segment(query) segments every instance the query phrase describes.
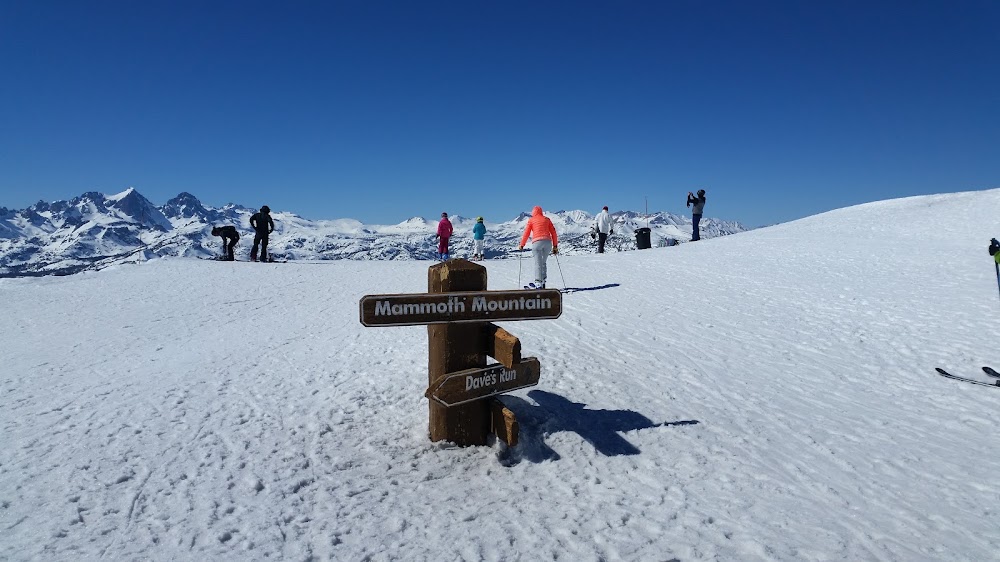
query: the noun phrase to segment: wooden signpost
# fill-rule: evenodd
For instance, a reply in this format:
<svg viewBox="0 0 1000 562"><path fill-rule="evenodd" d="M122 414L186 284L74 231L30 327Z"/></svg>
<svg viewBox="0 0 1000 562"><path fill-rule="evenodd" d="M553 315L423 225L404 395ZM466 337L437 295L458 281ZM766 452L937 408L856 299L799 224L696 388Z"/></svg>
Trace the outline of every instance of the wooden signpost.
<svg viewBox="0 0 1000 562"><path fill-rule="evenodd" d="M482 369L470 369L449 374L432 383L425 393L426 397L437 401L446 407L451 407L537 384L540 376L540 364L536 358L527 358L509 368L501 364L492 365Z"/></svg>
<svg viewBox="0 0 1000 562"><path fill-rule="evenodd" d="M491 396L537 384L540 376L540 364L536 358L521 358L521 342L510 333L490 322L557 318L562 314L561 292L556 290L487 291L487 268L462 259L432 265L428 271L428 294L365 295L359 303L360 321L364 326L402 326L427 324L429 348L428 368L429 428L431 441L448 440L460 445L484 445L492 432L511 446L516 445L518 426L512 413ZM486 366L487 357L493 357L500 365Z"/></svg>

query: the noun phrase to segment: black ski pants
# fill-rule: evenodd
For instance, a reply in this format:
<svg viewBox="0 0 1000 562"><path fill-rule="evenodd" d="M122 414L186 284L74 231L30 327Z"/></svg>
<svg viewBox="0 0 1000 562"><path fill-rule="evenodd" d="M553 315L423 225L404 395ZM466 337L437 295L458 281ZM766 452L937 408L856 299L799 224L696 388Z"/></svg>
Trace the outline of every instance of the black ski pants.
<svg viewBox="0 0 1000 562"><path fill-rule="evenodd" d="M224 247L225 259L229 261L234 261L234 249L237 244L239 240L239 236L232 238L224 238L223 241Z"/></svg>
<svg viewBox="0 0 1000 562"><path fill-rule="evenodd" d="M259 257L260 261L267 261L268 257L267 250L269 235L267 232L256 232L253 245L251 252L251 260L258 260L258 246L260 246L260 250Z"/></svg>
<svg viewBox="0 0 1000 562"><path fill-rule="evenodd" d="M606 241L608 237L608 234L598 232L598 253L604 253L605 245Z"/></svg>

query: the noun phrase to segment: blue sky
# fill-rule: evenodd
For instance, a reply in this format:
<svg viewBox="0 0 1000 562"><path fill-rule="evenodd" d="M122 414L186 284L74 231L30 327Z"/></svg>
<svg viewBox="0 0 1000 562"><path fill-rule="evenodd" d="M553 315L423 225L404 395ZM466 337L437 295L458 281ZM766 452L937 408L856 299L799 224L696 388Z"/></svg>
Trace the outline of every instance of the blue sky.
<svg viewBox="0 0 1000 562"><path fill-rule="evenodd" d="M547 209L644 209L683 212L686 192L706 188L709 198L706 214L758 227L861 202L911 195L1000 187L1000 3L993 1L645 1L289 1L20 1L0 2L0 207L21 208L39 200L67 199L86 191L118 192L132 185L158 205L186 190L214 207L230 202L288 210L313 219L351 217L370 223L395 223L413 216L437 217L441 212L506 220L538 203Z"/></svg>

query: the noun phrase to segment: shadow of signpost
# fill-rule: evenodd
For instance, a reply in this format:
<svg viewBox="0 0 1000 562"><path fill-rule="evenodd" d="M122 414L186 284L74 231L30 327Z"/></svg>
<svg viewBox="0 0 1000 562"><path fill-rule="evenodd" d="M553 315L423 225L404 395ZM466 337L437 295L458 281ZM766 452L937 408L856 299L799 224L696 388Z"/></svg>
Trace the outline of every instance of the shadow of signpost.
<svg viewBox="0 0 1000 562"><path fill-rule="evenodd" d="M639 454L640 450L619 433L650 428L699 424L698 420L685 420L670 422L656 423L645 416L630 410L600 410L588 409L585 404L573 402L560 395L540 390L533 390L527 394L536 404L514 396L502 396L503 403L516 414L520 428L520 439L517 446L506 451L501 461L510 466L522 460L537 462L560 459L560 455L545 443L544 435L571 430L596 448L598 452L607 456L632 455Z"/></svg>
<svg viewBox="0 0 1000 562"><path fill-rule="evenodd" d="M568 293L599 290L609 288L619 287L621 285L617 283L612 283L599 286L578 288L574 287L569 287L562 289L562 293Z"/></svg>

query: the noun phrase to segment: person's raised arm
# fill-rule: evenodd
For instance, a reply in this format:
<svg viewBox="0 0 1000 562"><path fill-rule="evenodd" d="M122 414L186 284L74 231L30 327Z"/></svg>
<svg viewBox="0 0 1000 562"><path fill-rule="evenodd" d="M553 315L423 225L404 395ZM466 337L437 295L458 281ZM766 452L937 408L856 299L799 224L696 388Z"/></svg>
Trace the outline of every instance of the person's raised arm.
<svg viewBox="0 0 1000 562"><path fill-rule="evenodd" d="M531 221L529 220L526 226L523 234L519 244L519 249L523 249L531 232Z"/></svg>

